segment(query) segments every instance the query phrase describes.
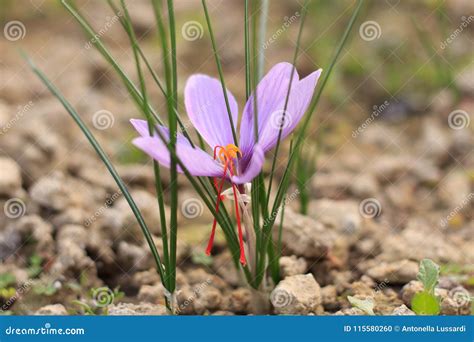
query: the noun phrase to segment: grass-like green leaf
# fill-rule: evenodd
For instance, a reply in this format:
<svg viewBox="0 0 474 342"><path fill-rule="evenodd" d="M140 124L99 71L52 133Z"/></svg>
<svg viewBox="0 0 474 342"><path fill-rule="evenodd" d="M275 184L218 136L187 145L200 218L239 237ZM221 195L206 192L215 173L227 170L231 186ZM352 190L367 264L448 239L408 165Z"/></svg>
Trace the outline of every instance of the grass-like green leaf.
<svg viewBox="0 0 474 342"><path fill-rule="evenodd" d="M72 106L65 98L62 94L51 82L42 71L38 69L27 55L23 53L23 56L32 70L49 90L61 103L79 127L102 161L114 179L129 205L144 235L152 254L156 264L156 266L162 280L164 280L164 271L160 256L154 242L150 231L146 224L144 219L138 207L132 197L126 185L118 173L107 155L90 130L76 111Z"/></svg>

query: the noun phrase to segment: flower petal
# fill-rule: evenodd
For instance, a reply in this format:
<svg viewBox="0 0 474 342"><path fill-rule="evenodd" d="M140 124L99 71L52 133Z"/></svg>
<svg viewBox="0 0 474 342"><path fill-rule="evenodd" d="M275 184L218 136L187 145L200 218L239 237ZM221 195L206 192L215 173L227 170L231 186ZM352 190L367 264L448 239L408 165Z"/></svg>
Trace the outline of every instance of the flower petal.
<svg viewBox="0 0 474 342"><path fill-rule="evenodd" d="M267 124L271 114L279 109L280 101L285 98L288 91L293 65L289 63L284 62L276 64L262 79L257 87L258 125L259 137L262 130ZM254 144L254 94L252 94L246 104L243 113L240 130L240 138L239 147L243 153L250 153ZM292 89L300 79L296 70L296 68L293 75Z"/></svg>
<svg viewBox="0 0 474 342"><path fill-rule="evenodd" d="M142 137L150 137L148 126L148 122L145 120L135 119L131 119L130 121L131 123L137 131ZM185 144L190 145L189 141L183 134L179 133L177 135L177 143L181 143ZM158 125L156 125L155 129L159 129L166 138L169 139L169 129L166 127ZM153 135L159 138L158 134L155 131Z"/></svg>
<svg viewBox="0 0 474 342"><path fill-rule="evenodd" d="M190 77L186 83L184 96L187 113L191 122L211 148L213 148L218 145L225 146L234 142L233 136L221 83L216 79L202 74L198 74ZM227 91L228 100L234 127L235 129L237 124L238 108L237 102L231 93Z"/></svg>
<svg viewBox="0 0 474 342"><path fill-rule="evenodd" d="M263 148L258 144L254 146L252 155L248 164L241 175L231 177L231 181L236 184L243 184L249 182L257 176L261 171L263 167L264 161L265 160Z"/></svg>
<svg viewBox="0 0 474 342"><path fill-rule="evenodd" d="M223 167L204 151L198 148L193 148L191 145L183 143L177 143L176 148L176 152L178 157L193 176L207 176L211 177L222 176L223 172ZM138 137L133 140L133 144L156 160L162 165L168 168L170 167L170 153L168 149L159 137L155 136L153 137ZM183 173L182 169L178 165L178 171Z"/></svg>
<svg viewBox="0 0 474 342"><path fill-rule="evenodd" d="M319 69L293 85L291 89L286 111L284 112L285 96L281 101L276 110L270 114L270 116L262 130L259 136L259 143L262 147L263 151L266 152L274 147L277 143L280 127L282 131L281 139L283 139L293 131L305 113L310 103L318 80L323 69Z"/></svg>

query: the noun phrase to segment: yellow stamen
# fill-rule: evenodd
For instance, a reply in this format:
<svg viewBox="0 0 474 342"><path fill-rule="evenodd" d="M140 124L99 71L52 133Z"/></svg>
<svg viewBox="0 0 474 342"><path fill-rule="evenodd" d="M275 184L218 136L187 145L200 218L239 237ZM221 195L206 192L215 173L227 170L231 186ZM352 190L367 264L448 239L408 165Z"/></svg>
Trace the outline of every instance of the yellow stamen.
<svg viewBox="0 0 474 342"><path fill-rule="evenodd" d="M242 152L241 151L236 145L232 144L229 144L224 147L221 147L218 154L221 161L224 162L229 161L238 157L238 155L242 156Z"/></svg>

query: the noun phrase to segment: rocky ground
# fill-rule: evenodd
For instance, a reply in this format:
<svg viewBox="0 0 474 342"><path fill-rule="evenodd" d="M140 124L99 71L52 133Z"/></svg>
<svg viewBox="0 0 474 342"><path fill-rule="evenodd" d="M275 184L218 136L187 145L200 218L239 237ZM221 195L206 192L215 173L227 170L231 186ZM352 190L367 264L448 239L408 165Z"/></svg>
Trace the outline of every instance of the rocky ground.
<svg viewBox="0 0 474 342"><path fill-rule="evenodd" d="M384 113L368 123L354 114L351 119L331 121L326 146L318 158L317 171L307 184L310 194L308 215L299 214L298 196L288 203L283 230L282 279L271 295L249 290L233 267L222 236L218 236L214 255L209 259L203 254L212 219L184 178L180 182L180 198L177 290L177 305L179 314L222 315L268 313L281 314L354 315L367 313L349 303L347 296L373 300L375 315L410 315L411 297L423 287L416 279L420 259L430 258L441 266L441 277L435 293L441 298L441 315L471 315L471 297L474 291L474 237L473 208L474 164L472 124L454 126L447 114L458 109L469 115L474 112L472 69L463 72L456 81L461 94L458 100L448 91L438 92L426 101L430 103L421 113L408 109L399 98L390 98ZM103 314L118 315L167 314L163 305L165 292L153 265L153 260L131 211L113 181L61 107L19 62L13 48L1 58L2 79L7 79L0 96L0 207L4 209L0 218L0 299L3 313L26 314ZM154 192L152 166L129 145L133 133L126 121L137 114L132 104L123 102L123 89L117 88L118 79L98 56L84 48L84 38L74 30L71 39L48 40L46 32L59 32L64 22L47 29L28 33L24 40L84 117L118 165L119 172L128 185L160 248L160 222ZM94 114L102 110L113 114L107 127L94 125ZM133 70L132 56L117 45L113 50L126 65L127 70ZM182 61L191 60L191 48L183 48ZM235 77L229 81L231 90L244 83ZM146 33L146 22L141 21L141 29ZM234 77L240 71L229 67ZM233 58L224 56L229 66ZM351 110L360 113L360 105Z"/></svg>

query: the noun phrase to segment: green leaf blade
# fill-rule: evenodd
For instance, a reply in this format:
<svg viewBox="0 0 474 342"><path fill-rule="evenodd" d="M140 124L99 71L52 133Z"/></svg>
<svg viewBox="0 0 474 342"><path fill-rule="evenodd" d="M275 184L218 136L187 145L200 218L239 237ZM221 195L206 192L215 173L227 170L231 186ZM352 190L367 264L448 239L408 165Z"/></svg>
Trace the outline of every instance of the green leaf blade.
<svg viewBox="0 0 474 342"><path fill-rule="evenodd" d="M423 283L425 291L431 294L434 294L434 290L439 278L440 267L430 259L424 259L420 261L419 271L417 277L417 279Z"/></svg>
<svg viewBox="0 0 474 342"><path fill-rule="evenodd" d="M419 315L438 315L440 312L440 306L438 298L433 294L426 291L423 291L416 294L415 295L412 300L411 303L412 310Z"/></svg>

